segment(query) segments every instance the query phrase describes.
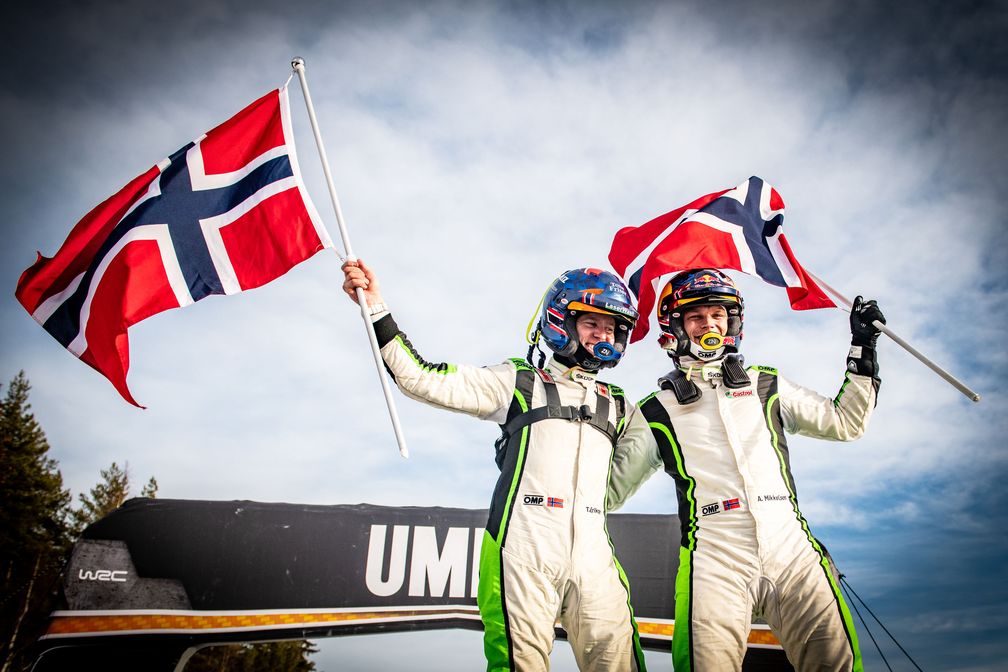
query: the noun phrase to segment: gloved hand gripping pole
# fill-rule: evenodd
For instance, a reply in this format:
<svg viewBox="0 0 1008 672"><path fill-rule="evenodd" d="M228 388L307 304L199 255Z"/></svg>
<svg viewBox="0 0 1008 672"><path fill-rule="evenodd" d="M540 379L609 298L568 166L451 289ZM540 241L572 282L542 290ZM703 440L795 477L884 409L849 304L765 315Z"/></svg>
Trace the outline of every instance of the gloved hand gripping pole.
<svg viewBox="0 0 1008 672"><path fill-rule="evenodd" d="M880 321L875 320L872 324L904 349L969 398L976 403L980 400L980 396L966 385L951 374L936 364L896 334ZM854 303L818 277L814 275L805 268L806 273L818 284L825 289L844 305L847 311L851 311Z"/></svg>

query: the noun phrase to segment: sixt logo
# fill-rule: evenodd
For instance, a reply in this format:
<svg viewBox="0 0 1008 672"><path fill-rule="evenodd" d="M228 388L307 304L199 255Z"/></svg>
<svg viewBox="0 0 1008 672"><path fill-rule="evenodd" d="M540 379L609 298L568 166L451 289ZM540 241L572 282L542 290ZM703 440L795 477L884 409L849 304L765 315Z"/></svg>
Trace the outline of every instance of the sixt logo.
<svg viewBox="0 0 1008 672"><path fill-rule="evenodd" d="M116 582L127 582L128 571L124 570L109 570L105 569L91 570L80 569L78 575L79 579L85 581Z"/></svg>
<svg viewBox="0 0 1008 672"><path fill-rule="evenodd" d="M543 506L545 500L544 496L540 495L529 494L524 496L523 501L525 505Z"/></svg>

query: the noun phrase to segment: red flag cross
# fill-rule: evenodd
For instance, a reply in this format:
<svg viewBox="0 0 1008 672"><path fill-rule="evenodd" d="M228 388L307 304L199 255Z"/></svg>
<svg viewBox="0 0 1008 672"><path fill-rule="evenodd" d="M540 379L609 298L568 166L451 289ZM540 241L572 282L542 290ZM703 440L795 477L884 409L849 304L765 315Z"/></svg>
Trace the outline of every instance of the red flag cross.
<svg viewBox="0 0 1008 672"><path fill-rule="evenodd" d="M138 407L125 382L129 366L128 327L159 312L188 305L214 294L231 294L264 285L332 243L302 183L293 145L286 87L268 93L222 124L157 164L87 214L74 228L52 259L41 256L20 276L15 295L36 321L68 350L108 378L125 399Z"/></svg>
<svg viewBox="0 0 1008 672"><path fill-rule="evenodd" d="M760 277L768 283L786 288L793 309L829 308L835 305L796 260L782 231L784 203L777 191L755 175L736 187L708 194L640 226L623 228L615 235L609 255L610 262L638 299L638 310L643 317L651 314L662 277L678 271L704 267L737 270ZM639 320L630 342L641 340L649 330L649 319Z"/></svg>

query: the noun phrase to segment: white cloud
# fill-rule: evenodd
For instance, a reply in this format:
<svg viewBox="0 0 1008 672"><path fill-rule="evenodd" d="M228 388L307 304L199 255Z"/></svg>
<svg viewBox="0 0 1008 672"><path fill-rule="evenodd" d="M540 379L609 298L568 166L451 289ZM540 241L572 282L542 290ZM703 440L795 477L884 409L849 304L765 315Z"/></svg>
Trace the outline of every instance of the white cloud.
<svg viewBox="0 0 1008 672"><path fill-rule="evenodd" d="M141 171L285 78L290 56L303 55L355 251L375 266L398 319L427 359L487 364L524 354L523 330L541 292L557 272L584 264L602 265L614 230L642 222L706 193L759 174L778 186L788 205L785 229L800 260L843 291L877 297L897 332L985 394L980 406L970 403L890 342L880 344L883 388L870 432L857 443L837 445L796 438L790 444L803 507L814 525L871 533L876 498L962 472L1004 471L997 437L1004 433L1004 272L1003 139L1004 81L960 72L955 80L895 76L886 87L874 80L913 57L914 45L892 45L873 66L833 59L833 43L809 44L840 10L794 11L794 30L771 29L762 10L737 6L731 25L713 7L640 4L626 10L542 10L541 23L492 5L475 9L445 3L402 11L396 6L328 8L322 17L300 6L286 22L268 10L237 13L211 7L186 24L194 36L164 41L158 59L124 41L98 49L100 14L74 14L73 46L90 55L67 85L0 93L1 116L18 128L2 193L11 245L1 253L8 288L39 248L51 254L78 217ZM96 374L54 345L7 296L0 360L8 376L25 367L34 386L32 401L70 488L84 492L108 463L128 461L138 484L153 473L164 497L485 506L497 473L491 460L495 426L425 408L396 395L413 458L399 459L357 312L339 293L338 259L326 252L266 288L154 317L132 329L132 389L148 411L133 410ZM779 290L740 278L748 301L744 349L750 362L778 365L789 378L830 395L839 387L848 335L846 317L837 311L792 313ZM642 397L669 364L650 335L609 378ZM339 240L296 82L291 90L300 159L313 198ZM658 473L626 510L674 512L672 480ZM883 507L886 521L907 530L922 525L922 498ZM941 489L964 525L972 525L967 502ZM141 35L158 14L126 17Z"/></svg>

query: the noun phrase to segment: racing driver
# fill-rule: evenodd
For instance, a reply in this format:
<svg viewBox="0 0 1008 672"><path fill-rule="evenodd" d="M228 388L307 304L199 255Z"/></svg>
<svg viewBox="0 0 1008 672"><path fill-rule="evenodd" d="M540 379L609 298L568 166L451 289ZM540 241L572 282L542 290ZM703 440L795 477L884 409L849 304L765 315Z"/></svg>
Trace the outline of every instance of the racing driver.
<svg viewBox="0 0 1008 672"><path fill-rule="evenodd" d="M548 671L556 621L565 628L579 669L601 672L643 670L645 666L624 575L612 551L605 525L607 482L615 443L623 431L627 410L621 388L596 380L600 370L618 364L638 315L625 285L613 274L590 267L568 271L555 280L546 293L527 358L484 367L429 362L421 357L386 308L374 273L360 260L344 263L344 290L356 304L355 288L363 288L384 362L400 390L410 398L500 424L503 432L497 443L496 461L502 472L494 490L481 549L478 601L485 632L484 647L488 670ZM538 367L531 366L533 348L540 337L554 353L547 363L541 352Z"/></svg>
<svg viewBox="0 0 1008 672"><path fill-rule="evenodd" d="M879 382L875 348L879 332L872 321L886 322L875 302L856 298L851 314L852 343L844 383L833 399L785 380L773 367L744 367L740 353L744 306L742 296L730 278L716 268L683 271L668 282L659 296L657 315L662 334L659 341L676 363L672 371L659 380L660 389L637 404L652 429L620 442L613 463L608 504L614 510L660 467L675 480L681 529L681 547L675 589L675 626L673 636L673 664L676 672L741 670L752 618L761 616L776 634L795 670L862 670L855 629L826 554L800 512L784 432L840 441L855 440L865 431L875 404Z"/></svg>

